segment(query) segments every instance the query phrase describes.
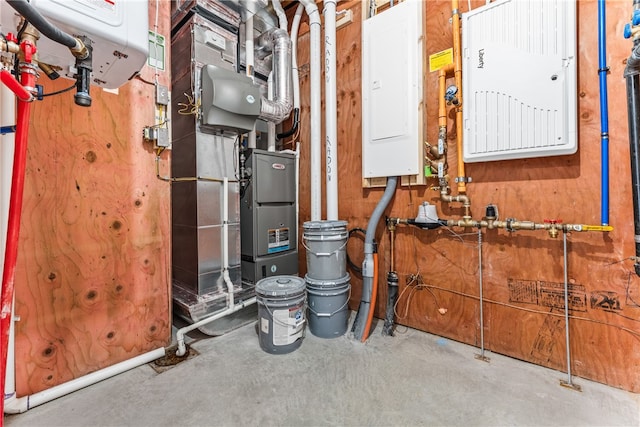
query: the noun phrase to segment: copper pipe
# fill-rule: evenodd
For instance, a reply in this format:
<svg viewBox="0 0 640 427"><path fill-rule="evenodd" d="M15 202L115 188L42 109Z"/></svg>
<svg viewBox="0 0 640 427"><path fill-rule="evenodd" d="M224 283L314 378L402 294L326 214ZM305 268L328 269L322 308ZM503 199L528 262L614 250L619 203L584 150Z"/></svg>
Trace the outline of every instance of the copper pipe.
<svg viewBox="0 0 640 427"><path fill-rule="evenodd" d="M459 0L452 0L452 21L454 60L454 68L455 84L458 89L458 103L456 107L456 128L457 150L457 176L458 194L466 194L466 183L465 166L463 158L462 139L462 107L463 102L462 89L462 68L461 45L461 31L459 4Z"/></svg>
<svg viewBox="0 0 640 427"><path fill-rule="evenodd" d="M395 248L395 237L396 223L389 220L388 225L388 229L390 233L390 271L393 272L395 271L395 254L394 256Z"/></svg>
<svg viewBox="0 0 640 427"><path fill-rule="evenodd" d="M440 128L444 127L446 129L447 124L446 105L445 95L446 91L446 78L447 74L454 70L453 64L449 64L440 68L438 77L439 79L439 119L438 124Z"/></svg>

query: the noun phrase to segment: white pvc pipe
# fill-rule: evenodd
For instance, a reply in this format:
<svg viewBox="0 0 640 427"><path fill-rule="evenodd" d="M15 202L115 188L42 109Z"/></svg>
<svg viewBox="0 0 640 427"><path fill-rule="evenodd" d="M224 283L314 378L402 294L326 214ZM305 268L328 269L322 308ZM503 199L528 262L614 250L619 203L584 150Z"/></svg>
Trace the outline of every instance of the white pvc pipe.
<svg viewBox="0 0 640 427"><path fill-rule="evenodd" d="M320 17L317 6L313 0L299 0L305 7L306 12L309 18L310 36L310 83L311 87L310 92L310 131L311 183L311 207L310 211L312 221L317 221L321 219L322 192L321 175L321 99L320 88L321 90L321 66L320 61L321 57L320 36L321 28Z"/></svg>
<svg viewBox="0 0 640 427"><path fill-rule="evenodd" d="M245 21L245 54L246 74L253 79L254 77L254 32L253 15ZM255 123L254 125L254 129L248 133L248 148L255 149L256 147L256 138Z"/></svg>
<svg viewBox="0 0 640 427"><path fill-rule="evenodd" d="M211 316L203 319L197 322L182 328L178 330L176 334L177 345L176 356L184 356L186 353L186 348L184 335L189 332L211 322L226 316L242 309L256 303L256 296L248 299L237 304L232 308L226 308L219 312L218 312Z"/></svg>
<svg viewBox="0 0 640 427"><path fill-rule="evenodd" d="M256 298L253 297L236 305L234 298L234 286L229 275L229 250L228 227L229 197L228 178L223 177L223 216L222 239L222 257L223 279L227 287L227 303L226 308L216 313L197 322L179 329L176 334L177 345L176 356L184 356L186 353L186 346L184 340L185 334L204 325L233 313L256 302Z"/></svg>
<svg viewBox="0 0 640 427"><path fill-rule="evenodd" d="M338 165L337 124L336 51L336 0L324 0L324 9L325 47L325 131L326 137L325 144L326 166L326 198L327 220L338 220Z"/></svg>
<svg viewBox="0 0 640 427"><path fill-rule="evenodd" d="M274 152L276 147L276 123L269 121L267 124L268 136L267 141L267 151ZM274 97L273 80L273 73L271 72L268 77L268 99L272 101Z"/></svg>
<svg viewBox="0 0 640 427"><path fill-rule="evenodd" d="M292 53L292 73L293 95L293 104L294 108L300 109L300 93L299 76L297 58L297 48L299 27L304 8L302 4L299 4L296 10L291 29Z"/></svg>
<svg viewBox="0 0 640 427"><path fill-rule="evenodd" d="M272 0L272 5L277 16L279 21L279 28L284 30L287 31L288 29L288 22L285 11L284 11L279 0Z"/></svg>
<svg viewBox="0 0 640 427"><path fill-rule="evenodd" d="M154 350L83 376L43 391L27 396L5 400L5 405L4 409L6 414L14 414L26 412L27 410L91 385L155 360L166 355L164 347Z"/></svg>
<svg viewBox="0 0 640 427"><path fill-rule="evenodd" d="M7 233L8 213L10 198L14 148L15 140L13 132L0 136L0 260L4 260ZM13 310L16 304L12 304L12 320L10 325L4 393L5 398L15 395L15 348L14 315ZM0 126L10 126L15 125L16 121L15 112L16 107L14 94L4 85L0 85ZM4 263L0 263L0 274L2 274Z"/></svg>

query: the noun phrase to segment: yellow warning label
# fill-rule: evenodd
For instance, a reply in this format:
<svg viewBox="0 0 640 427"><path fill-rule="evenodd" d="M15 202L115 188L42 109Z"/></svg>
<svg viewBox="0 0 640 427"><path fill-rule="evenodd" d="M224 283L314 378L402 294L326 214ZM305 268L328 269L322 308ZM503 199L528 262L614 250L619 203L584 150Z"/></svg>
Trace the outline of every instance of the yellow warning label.
<svg viewBox="0 0 640 427"><path fill-rule="evenodd" d="M429 64L430 72L436 71L445 66L453 63L453 47L445 50L438 52L429 56Z"/></svg>

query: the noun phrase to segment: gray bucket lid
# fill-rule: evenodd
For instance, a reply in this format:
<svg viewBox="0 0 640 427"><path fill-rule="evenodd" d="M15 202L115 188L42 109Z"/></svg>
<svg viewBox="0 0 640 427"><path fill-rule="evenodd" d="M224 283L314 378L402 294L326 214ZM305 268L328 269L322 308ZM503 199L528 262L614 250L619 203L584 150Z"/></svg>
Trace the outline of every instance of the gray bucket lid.
<svg viewBox="0 0 640 427"><path fill-rule="evenodd" d="M318 231L339 229L341 228L346 229L348 222L344 220L323 220L321 221L307 221L303 223L303 228L308 231Z"/></svg>
<svg viewBox="0 0 640 427"><path fill-rule="evenodd" d="M304 292L306 288L305 282L301 277L290 275L282 275L280 276L275 276L264 278L258 281L255 287L256 293L261 296L272 297L284 297L296 295Z"/></svg>
<svg viewBox="0 0 640 427"><path fill-rule="evenodd" d="M350 275L347 273L344 277L337 279L323 279L325 280L311 278L308 274L304 276L306 283L312 287L320 288L339 287L343 286L350 281Z"/></svg>

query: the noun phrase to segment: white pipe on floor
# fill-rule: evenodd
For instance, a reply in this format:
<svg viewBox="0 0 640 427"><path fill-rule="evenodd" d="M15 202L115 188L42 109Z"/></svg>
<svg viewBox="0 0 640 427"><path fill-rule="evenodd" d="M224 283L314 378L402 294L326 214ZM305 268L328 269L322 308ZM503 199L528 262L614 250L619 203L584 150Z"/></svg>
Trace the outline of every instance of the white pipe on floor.
<svg viewBox="0 0 640 427"><path fill-rule="evenodd" d="M228 190L228 177L223 178L223 214L222 243L222 255L223 279L227 287L227 306L220 311L195 323L191 324L180 329L176 333L177 347L176 356L184 356L186 353L185 334L204 325L233 313L256 302L256 296L236 304L234 298L234 286L229 275L228 220L229 203Z"/></svg>
<svg viewBox="0 0 640 427"><path fill-rule="evenodd" d="M254 32L253 15L245 21L245 56L246 74L253 79L254 77ZM256 138L255 123L254 125L254 129L248 133L248 148L255 149L256 147Z"/></svg>
<svg viewBox="0 0 640 427"><path fill-rule="evenodd" d="M11 189L11 183L13 167L13 160L15 139L13 132L0 136L0 260L4 260L7 233L8 213ZM4 393L5 399L15 395L15 351L14 312L15 304L12 304L12 321L10 325L8 346L7 353L7 366L5 378L5 388ZM4 85L0 85L0 126L11 126L16 124L15 108L16 110L15 95ZM0 274L2 274L4 264L0 262Z"/></svg>
<svg viewBox="0 0 640 427"><path fill-rule="evenodd" d="M319 11L313 0L299 0L305 7L306 12L309 18L310 36L310 83L311 87L310 100L310 124L311 134L310 138L311 176L311 213L311 221L317 221L321 219L322 209L321 158L321 97L320 93L321 85L321 68L320 64L321 54L320 38L321 26Z"/></svg>
<svg viewBox="0 0 640 427"><path fill-rule="evenodd" d="M165 348L159 348L154 350L102 369L83 376L43 391L27 396L5 400L5 405L4 409L6 414L16 414L25 412L30 409L91 385L152 361L165 356Z"/></svg>
<svg viewBox="0 0 640 427"><path fill-rule="evenodd" d="M223 207L222 248L222 257L223 279L227 287L227 309L234 309L234 286L229 275L229 247L228 228L229 196L228 177L223 177Z"/></svg>
<svg viewBox="0 0 640 427"><path fill-rule="evenodd" d="M338 161L337 120L336 49L336 0L324 0L324 9L325 49L325 131L326 137L325 144L326 166L326 198L327 220L338 220Z"/></svg>

